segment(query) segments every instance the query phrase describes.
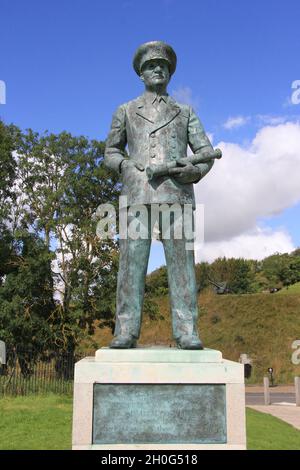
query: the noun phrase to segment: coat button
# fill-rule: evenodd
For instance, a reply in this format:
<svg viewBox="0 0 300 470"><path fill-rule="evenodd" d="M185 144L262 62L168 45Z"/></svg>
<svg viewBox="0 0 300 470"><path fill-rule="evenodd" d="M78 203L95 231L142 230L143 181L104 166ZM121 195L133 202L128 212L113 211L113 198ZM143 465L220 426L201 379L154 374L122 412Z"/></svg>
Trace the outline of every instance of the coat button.
<svg viewBox="0 0 300 470"><path fill-rule="evenodd" d="M151 145L152 148L155 148L156 147L156 143L153 142Z"/></svg>
<svg viewBox="0 0 300 470"><path fill-rule="evenodd" d="M155 133L153 133L150 135L151 138L155 138L156 137Z"/></svg>

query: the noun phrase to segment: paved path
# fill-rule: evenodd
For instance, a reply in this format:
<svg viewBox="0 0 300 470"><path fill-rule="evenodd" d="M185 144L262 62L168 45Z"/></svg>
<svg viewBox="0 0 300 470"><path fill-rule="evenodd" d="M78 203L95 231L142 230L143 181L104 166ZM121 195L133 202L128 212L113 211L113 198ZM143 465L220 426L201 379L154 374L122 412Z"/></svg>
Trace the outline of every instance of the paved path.
<svg viewBox="0 0 300 470"><path fill-rule="evenodd" d="M300 407L298 407L294 404L279 404L275 405L273 404L268 406L262 405L248 406L251 408L264 413L270 414L290 424L297 429L300 430Z"/></svg>

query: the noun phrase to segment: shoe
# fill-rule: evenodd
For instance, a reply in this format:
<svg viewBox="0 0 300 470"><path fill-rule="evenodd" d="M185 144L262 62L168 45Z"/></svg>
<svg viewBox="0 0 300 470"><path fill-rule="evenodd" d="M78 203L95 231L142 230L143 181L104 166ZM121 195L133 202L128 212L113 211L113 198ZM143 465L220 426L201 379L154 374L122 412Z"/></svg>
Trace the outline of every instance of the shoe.
<svg viewBox="0 0 300 470"><path fill-rule="evenodd" d="M133 337L129 335L128 336L122 335L117 335L119 336L115 336L111 343L110 342L109 348L118 349L126 349L135 348L136 346L136 339Z"/></svg>
<svg viewBox="0 0 300 470"><path fill-rule="evenodd" d="M203 350L203 345L201 341L198 337L194 335L190 336L188 335L184 335L177 339L177 347L181 349L192 350Z"/></svg>

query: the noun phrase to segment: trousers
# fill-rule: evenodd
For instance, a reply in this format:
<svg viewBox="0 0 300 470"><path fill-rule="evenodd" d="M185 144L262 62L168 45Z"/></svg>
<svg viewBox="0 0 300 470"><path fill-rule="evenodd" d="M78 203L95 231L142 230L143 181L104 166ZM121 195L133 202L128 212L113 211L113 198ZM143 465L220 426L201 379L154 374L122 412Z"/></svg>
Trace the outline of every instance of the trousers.
<svg viewBox="0 0 300 470"><path fill-rule="evenodd" d="M163 219L160 214L158 221L159 238L163 244L167 267L172 323L173 336L175 340L184 335L197 335L197 320L198 316L197 295L193 242L190 236L185 233L184 226L184 215L181 216L182 230L182 236L178 238L178 224L180 217L179 213L170 212L169 236L163 225ZM138 340L140 334L145 286L145 282L151 245L154 222L151 218L150 206L145 206L147 211L146 223L137 219L136 213L128 214L128 227L133 223L140 226L140 232L145 236L135 239L130 236L120 240L120 256L118 277L116 319L115 335L130 335Z"/></svg>

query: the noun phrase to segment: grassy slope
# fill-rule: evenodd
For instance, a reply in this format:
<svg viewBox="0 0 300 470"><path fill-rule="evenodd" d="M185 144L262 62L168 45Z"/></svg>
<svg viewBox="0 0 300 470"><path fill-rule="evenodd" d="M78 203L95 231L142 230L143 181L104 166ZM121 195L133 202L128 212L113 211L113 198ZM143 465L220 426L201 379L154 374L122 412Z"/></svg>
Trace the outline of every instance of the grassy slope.
<svg viewBox="0 0 300 470"><path fill-rule="evenodd" d="M199 328L206 347L214 348L222 351L225 358L237 361L241 353L248 353L254 360L253 374L250 383L260 383L269 366L274 367L275 379L278 383L292 383L294 375L300 375L300 366L292 365L291 356L294 350L290 347L293 341L300 338L300 294L290 291L289 295L264 293L248 295L215 295L210 290L199 296L200 313L199 320ZM143 323L140 344L172 344L172 337L168 297L158 299L163 320L151 321L145 316ZM112 335L110 329L97 329L93 338L100 347L108 345ZM88 340L86 346L90 345Z"/></svg>
<svg viewBox="0 0 300 470"><path fill-rule="evenodd" d="M71 448L71 429L72 407L72 397L50 396L33 396L0 399L0 450L30 450L62 450ZM300 432L289 425L271 416L247 409L247 440L249 449L300 449Z"/></svg>
<svg viewBox="0 0 300 470"><path fill-rule="evenodd" d="M299 294L300 296L300 282L298 282L288 287L283 288L275 295L295 294Z"/></svg>

